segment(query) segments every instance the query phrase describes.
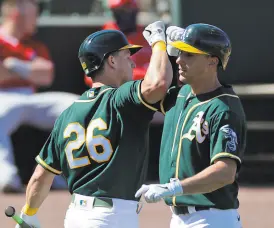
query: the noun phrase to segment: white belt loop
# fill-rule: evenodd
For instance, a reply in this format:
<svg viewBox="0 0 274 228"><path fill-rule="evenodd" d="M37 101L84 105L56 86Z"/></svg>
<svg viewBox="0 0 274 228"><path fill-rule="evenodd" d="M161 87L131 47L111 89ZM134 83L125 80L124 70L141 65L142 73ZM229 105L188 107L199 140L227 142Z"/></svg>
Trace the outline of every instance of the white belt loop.
<svg viewBox="0 0 274 228"><path fill-rule="evenodd" d="M193 206L189 206L187 207L188 209L189 214L195 213L196 211L195 207Z"/></svg>

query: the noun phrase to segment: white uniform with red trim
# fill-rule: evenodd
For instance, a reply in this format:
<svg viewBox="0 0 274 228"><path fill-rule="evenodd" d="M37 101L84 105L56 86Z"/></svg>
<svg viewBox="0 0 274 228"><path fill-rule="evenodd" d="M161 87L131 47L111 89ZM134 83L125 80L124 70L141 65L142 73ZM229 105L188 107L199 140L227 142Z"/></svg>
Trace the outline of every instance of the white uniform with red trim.
<svg viewBox="0 0 274 228"><path fill-rule="evenodd" d="M37 127L41 129L50 130L53 126L56 119L60 114L64 110L78 98L78 95L64 92L54 92L34 93L33 87L27 82L23 80L15 80L8 82L0 83L0 98L1 102L0 111L0 163L1 170L0 175L0 192L4 188L8 186L19 190L21 187L21 181L18 175L16 166L14 162L13 148L10 136L20 125L25 124ZM11 56L25 60L30 60L38 54L40 53L35 53L34 49L24 47L16 38L5 35L0 32L0 46L2 50L0 54L0 60L4 60L7 57L11 57ZM23 153L27 153L27 151L22 151Z"/></svg>

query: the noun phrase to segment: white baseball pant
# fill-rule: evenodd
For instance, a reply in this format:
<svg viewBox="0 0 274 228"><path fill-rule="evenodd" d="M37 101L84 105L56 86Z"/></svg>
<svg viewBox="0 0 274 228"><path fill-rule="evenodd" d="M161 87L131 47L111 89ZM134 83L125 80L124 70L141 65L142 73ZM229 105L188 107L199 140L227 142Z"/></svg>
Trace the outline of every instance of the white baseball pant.
<svg viewBox="0 0 274 228"><path fill-rule="evenodd" d="M177 215L173 213L172 214L172 218L170 224L170 228L221 228L219 227L226 228L242 228L242 226L240 220L240 216L237 210L236 209L222 210L212 208L208 210L197 211L196 212L194 207L189 207L188 211L192 213L189 214L183 215ZM172 207L171 210L173 212Z"/></svg>
<svg viewBox="0 0 274 228"><path fill-rule="evenodd" d="M0 191L5 185L10 185L16 188L21 188L21 181L17 173L17 167L15 166L14 159L13 149L10 136L20 125L25 124L37 127L37 128L45 130L51 130L57 117L61 114L61 112L74 102L74 100L78 99L79 95L63 92L46 92L33 94L31 89L27 88L17 88L13 90L6 90L0 89L0 162L1 171L0 174ZM22 151L22 153L27 153L27 151Z"/></svg>
<svg viewBox="0 0 274 228"><path fill-rule="evenodd" d="M93 206L94 201L94 197L83 196L81 195L75 194L74 202L71 203L67 211L64 222L64 227L67 228L139 228L139 220L138 215L136 212L138 202L129 200L117 199L112 199L114 205L110 208L104 207L99 207Z"/></svg>

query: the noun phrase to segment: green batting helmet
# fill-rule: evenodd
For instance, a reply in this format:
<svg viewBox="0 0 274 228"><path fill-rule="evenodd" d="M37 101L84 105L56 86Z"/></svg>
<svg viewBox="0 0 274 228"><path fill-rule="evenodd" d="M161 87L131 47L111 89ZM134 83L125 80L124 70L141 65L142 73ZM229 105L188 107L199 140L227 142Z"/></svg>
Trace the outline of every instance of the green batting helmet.
<svg viewBox="0 0 274 228"><path fill-rule="evenodd" d="M232 49L230 40L228 36L224 31L217 27L212 25L199 23L190 25L186 28L182 37L181 36L179 40L169 43L174 47L183 51L192 53L212 55L212 56L217 56L224 71L225 70L231 53L231 49Z"/></svg>
<svg viewBox="0 0 274 228"><path fill-rule="evenodd" d="M121 50L128 49L131 53L132 56L134 54L142 48L142 46L138 45L129 44L129 43L125 35L121 32L117 30L100 30L100 31L93 33L86 38L81 45L79 49L78 57L81 63L82 67L84 71L87 76L91 76L92 73L100 68L102 64L104 59L107 58L110 53Z"/></svg>

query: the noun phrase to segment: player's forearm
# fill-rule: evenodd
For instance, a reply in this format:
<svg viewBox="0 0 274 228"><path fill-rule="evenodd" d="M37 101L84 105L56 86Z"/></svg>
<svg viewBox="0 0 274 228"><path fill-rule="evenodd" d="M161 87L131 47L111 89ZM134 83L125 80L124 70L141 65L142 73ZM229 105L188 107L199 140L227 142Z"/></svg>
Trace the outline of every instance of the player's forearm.
<svg viewBox="0 0 274 228"><path fill-rule="evenodd" d="M164 98L165 95L172 81L173 74L172 69L172 67L167 54L165 50L161 49L160 45L166 45L163 43L159 45L160 41L154 45L152 54L149 66L143 82L142 85L142 89L141 91L143 96L148 103L155 103Z"/></svg>
<svg viewBox="0 0 274 228"><path fill-rule="evenodd" d="M17 74L20 78L32 81L35 85L37 81L38 86L39 85L41 80L37 80L37 79L42 78L43 83L42 84L42 85L47 86L51 84L53 80L54 67L53 66L52 62L43 58L38 57L31 61L27 61L18 59L13 57L8 57L10 58L6 58L3 62L3 65L10 73Z"/></svg>
<svg viewBox="0 0 274 228"><path fill-rule="evenodd" d="M234 182L235 176L234 171L231 171L231 168L226 165L225 163L217 162L194 176L181 181L181 182L183 189L184 194L198 194L209 193L214 191L225 186Z"/></svg>
<svg viewBox="0 0 274 228"><path fill-rule="evenodd" d="M38 165L29 182L27 187L26 194L26 204L31 208L39 208L48 195L55 175L45 170L39 165Z"/></svg>

